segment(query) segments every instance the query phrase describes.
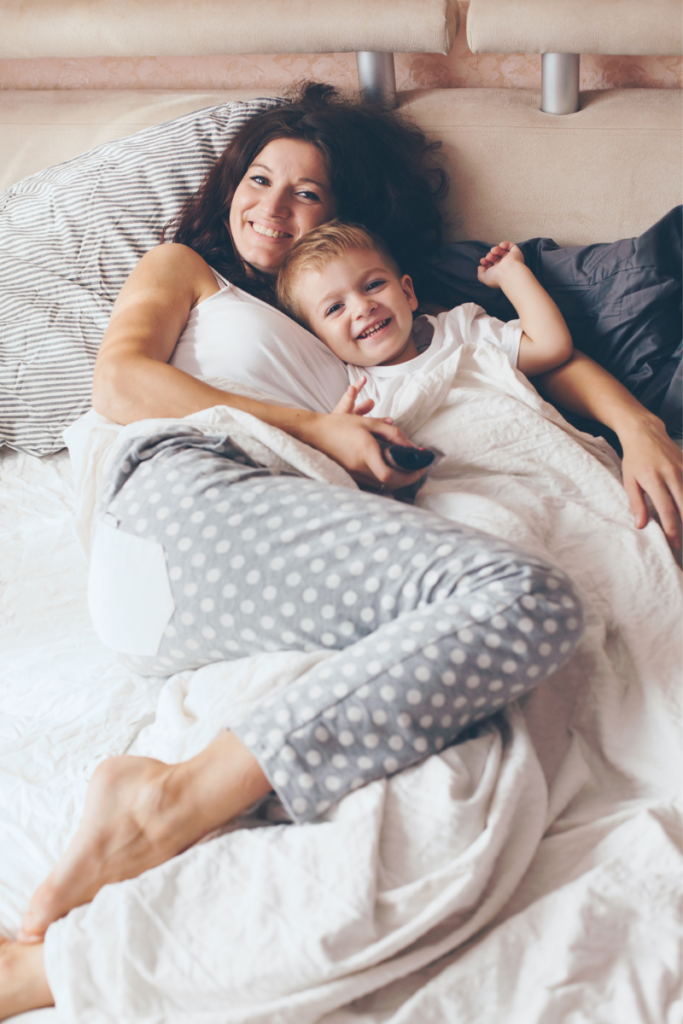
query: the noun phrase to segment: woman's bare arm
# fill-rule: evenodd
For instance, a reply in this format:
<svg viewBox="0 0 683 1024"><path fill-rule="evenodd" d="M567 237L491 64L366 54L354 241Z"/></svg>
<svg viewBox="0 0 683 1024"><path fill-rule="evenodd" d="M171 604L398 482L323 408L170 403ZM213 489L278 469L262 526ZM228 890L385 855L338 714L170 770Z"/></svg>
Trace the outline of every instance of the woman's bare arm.
<svg viewBox="0 0 683 1024"><path fill-rule="evenodd" d="M116 422L124 424L147 418L187 415L231 398L167 364L193 307L219 290L208 264L192 250L182 245L162 245L148 252L140 261L124 285L117 299L98 354L93 378L93 405L96 410Z"/></svg>
<svg viewBox="0 0 683 1024"><path fill-rule="evenodd" d="M671 547L680 548L680 520L683 515L683 487L681 479L683 468L683 453L668 435L662 421L642 406L640 402L608 372L584 354L575 350L573 356L566 364L538 378L534 382L541 392L556 404L580 415L602 422L617 434L623 449L623 480L636 524L640 528L646 525L649 517L644 495L648 495L656 510Z"/></svg>
<svg viewBox="0 0 683 1024"><path fill-rule="evenodd" d="M324 414L272 405L216 389L168 363L193 307L219 290L212 271L199 255L184 245L161 245L146 254L131 274L118 297L97 358L93 386L93 407L100 413L117 423L126 424L149 418L181 417L218 405L240 409L314 447L341 464L358 482L393 489L408 486L423 474L403 474L387 467L374 434L396 444L411 444L401 431L386 421L350 415Z"/></svg>

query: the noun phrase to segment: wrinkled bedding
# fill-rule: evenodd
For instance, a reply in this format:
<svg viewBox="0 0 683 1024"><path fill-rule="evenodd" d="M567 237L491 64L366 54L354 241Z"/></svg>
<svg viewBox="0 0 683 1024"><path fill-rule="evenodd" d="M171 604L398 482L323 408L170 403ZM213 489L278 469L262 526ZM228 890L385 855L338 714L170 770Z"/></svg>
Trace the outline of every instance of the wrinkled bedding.
<svg viewBox="0 0 683 1024"><path fill-rule="evenodd" d="M678 796L680 773L680 576L657 524L635 531L612 452L604 443L573 431L494 348L464 346L427 381L409 380L396 398L393 416L417 441L445 450L415 503L503 537L556 562L574 578L587 605L587 632L575 657L527 700L472 738L417 767L352 794L318 824L296 827L281 823L276 813L257 816L136 880L108 888L48 932L48 974L65 1021L165 1021L361 1024L494 1020L512 1024L583 1022L679 1022L681 854ZM63 849L78 817L88 777L101 758L127 750L172 761L190 757L264 694L301 673L317 655L276 654L209 666L165 680L142 679L122 668L93 635L85 607L86 572L73 529L75 509L86 548L97 474L120 433L102 426L96 450L74 443L77 489L64 454L42 460L7 452L0 459L2 698L0 928L12 935L31 893ZM207 429L226 418L269 459L341 482L339 467L260 424L255 435L248 417L217 408L190 418Z"/></svg>

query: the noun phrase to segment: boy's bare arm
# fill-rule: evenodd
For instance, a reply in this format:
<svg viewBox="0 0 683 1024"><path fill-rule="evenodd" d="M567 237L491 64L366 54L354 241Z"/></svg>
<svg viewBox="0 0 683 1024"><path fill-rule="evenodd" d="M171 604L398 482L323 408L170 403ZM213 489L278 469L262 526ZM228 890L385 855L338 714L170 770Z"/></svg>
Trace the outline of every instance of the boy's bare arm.
<svg viewBox="0 0 683 1024"><path fill-rule="evenodd" d="M572 357L573 345L569 330L557 306L525 263L521 250L511 242L500 242L482 259L478 271L478 280L490 287L501 289L517 311L523 331L518 360L518 368L529 377L547 372L564 364Z"/></svg>

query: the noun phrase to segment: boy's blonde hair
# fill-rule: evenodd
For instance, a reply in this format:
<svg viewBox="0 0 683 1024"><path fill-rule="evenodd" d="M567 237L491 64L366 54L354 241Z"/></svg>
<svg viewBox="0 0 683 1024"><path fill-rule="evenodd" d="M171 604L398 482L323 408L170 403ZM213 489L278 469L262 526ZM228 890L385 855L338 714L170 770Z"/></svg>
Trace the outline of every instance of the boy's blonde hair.
<svg viewBox="0 0 683 1024"><path fill-rule="evenodd" d="M376 252L385 264L397 277L401 276L400 268L382 239L360 225L333 220L309 231L293 245L287 255L279 272L277 283L277 297L281 309L308 328L308 322L298 297L296 285L302 273L311 269L320 270L330 263L353 251L365 251Z"/></svg>

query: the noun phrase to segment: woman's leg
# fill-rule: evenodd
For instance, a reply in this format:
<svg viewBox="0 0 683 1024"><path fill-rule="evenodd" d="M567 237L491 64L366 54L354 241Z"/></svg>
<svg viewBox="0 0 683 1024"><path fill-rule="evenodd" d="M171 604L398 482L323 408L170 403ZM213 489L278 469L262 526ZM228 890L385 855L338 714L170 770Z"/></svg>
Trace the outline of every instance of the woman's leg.
<svg viewBox="0 0 683 1024"><path fill-rule="evenodd" d="M432 516L361 495L355 501L329 502L329 511L343 530L356 525L373 500L374 531L358 541L343 537L341 545L325 553L338 559L321 588L315 611L300 622L296 643L304 643L303 632L319 617L316 637L338 650L281 693L264 700L234 731L255 754L294 821L311 821L352 789L404 769L451 744L459 735L537 685L571 656L584 628L581 606L564 574L488 536L466 531ZM340 649L345 627L349 645Z"/></svg>
<svg viewBox="0 0 683 1024"><path fill-rule="evenodd" d="M34 895L19 936L22 942L41 940L49 924L78 906L91 901L103 885L134 877L180 853L266 795L273 788L254 757L232 733L226 732L205 750L187 762L168 765L150 758L123 756L107 759L97 768L89 786L82 820L62 859Z"/></svg>
<svg viewBox="0 0 683 1024"><path fill-rule="evenodd" d="M53 998L46 979L42 944L27 947L20 944L0 938L0 1020L35 1009L52 1006Z"/></svg>
<svg viewBox="0 0 683 1024"><path fill-rule="evenodd" d="M582 632L581 607L565 574L505 543L386 499L292 476L275 477L218 455L221 438L193 438L191 451L183 437L153 447L154 455L136 468L135 452L125 458L132 471L108 505L121 530L163 543L175 608L155 655L132 657L129 662L146 674L192 669L220 658L238 658L266 651L327 649L335 653L282 693L263 702L236 733L253 752L295 821L311 820L352 788L401 769L452 743L459 733L533 687L569 658Z"/></svg>
<svg viewBox="0 0 683 1024"><path fill-rule="evenodd" d="M563 573L492 538L381 498L292 477L273 477L258 471L235 478L236 466L205 451L186 453L170 450L130 478L108 510L123 527L164 541L176 610L156 655L134 660L137 670L155 672L197 667L220 657L241 657L266 650L327 648L335 653L277 696L265 700L238 730L186 765L160 766L152 781L147 759L125 758L124 786L112 761L104 771L111 811L87 818L67 856L37 893L24 926L26 934L42 934L50 921L87 900L106 882L133 876L173 855L253 802L272 785L296 822L311 820L353 788L405 768L452 743L460 733L532 688L569 658L582 632L582 610ZM131 829L131 791L145 791L144 829L137 826L129 853L120 836ZM235 767L250 782L236 795ZM114 845L124 851L117 862L109 851Z"/></svg>

